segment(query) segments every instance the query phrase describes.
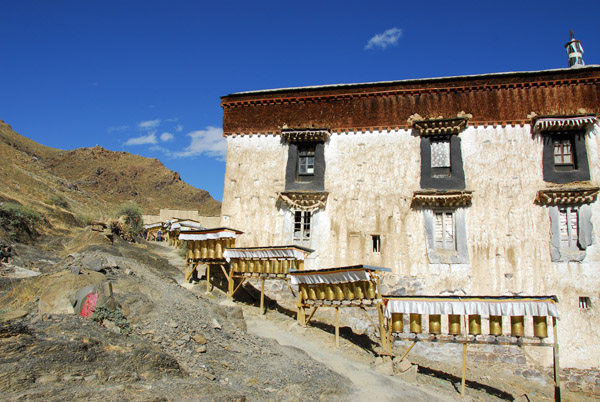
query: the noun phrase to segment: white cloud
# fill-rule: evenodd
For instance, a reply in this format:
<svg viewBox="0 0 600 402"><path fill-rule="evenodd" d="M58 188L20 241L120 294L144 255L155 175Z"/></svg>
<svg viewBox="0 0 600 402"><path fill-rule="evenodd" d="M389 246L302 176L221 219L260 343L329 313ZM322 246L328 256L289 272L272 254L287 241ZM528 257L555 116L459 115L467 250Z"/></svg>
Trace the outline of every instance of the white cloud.
<svg viewBox="0 0 600 402"><path fill-rule="evenodd" d="M225 158L227 150L227 145L221 128L209 126L204 130L198 130L187 134L191 139L190 145L183 151L174 153L174 157L187 157L200 155L202 154L222 160Z"/></svg>
<svg viewBox="0 0 600 402"><path fill-rule="evenodd" d="M147 135L133 138L131 138L122 145L127 146L143 145L148 144L157 144L158 142L155 133L152 133Z"/></svg>
<svg viewBox="0 0 600 402"><path fill-rule="evenodd" d="M177 132L181 132L183 129L183 125L179 124L178 124L175 129Z"/></svg>
<svg viewBox="0 0 600 402"><path fill-rule="evenodd" d="M399 39L402 35L402 30L398 28L394 27L386 30L381 34L377 34L370 39L364 49L372 49L376 47L383 49L387 48L388 46L397 45Z"/></svg>
<svg viewBox="0 0 600 402"><path fill-rule="evenodd" d="M160 119L157 119L153 120L143 121L139 123L138 124L138 128L148 130L158 127L160 125L161 121Z"/></svg>
<svg viewBox="0 0 600 402"><path fill-rule="evenodd" d="M120 126L114 126L108 127L107 131L108 133L125 131L129 129L129 126L127 125L122 125Z"/></svg>
<svg viewBox="0 0 600 402"><path fill-rule="evenodd" d="M164 142L169 141L174 139L174 135L170 133L166 132L165 132L160 135L160 140Z"/></svg>

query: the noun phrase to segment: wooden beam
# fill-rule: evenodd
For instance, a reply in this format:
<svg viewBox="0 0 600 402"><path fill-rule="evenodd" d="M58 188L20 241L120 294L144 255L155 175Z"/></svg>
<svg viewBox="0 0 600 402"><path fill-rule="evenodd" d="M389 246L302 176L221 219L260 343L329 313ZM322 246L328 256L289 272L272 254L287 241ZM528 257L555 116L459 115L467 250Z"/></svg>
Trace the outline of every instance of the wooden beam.
<svg viewBox="0 0 600 402"><path fill-rule="evenodd" d="M260 306L260 310L261 314L265 315L264 302L264 293L265 279L263 276L261 279L261 289Z"/></svg>
<svg viewBox="0 0 600 402"><path fill-rule="evenodd" d="M318 306L314 306L309 316L306 320L305 325L308 325L309 322L318 308Z"/></svg>
<svg viewBox="0 0 600 402"><path fill-rule="evenodd" d="M401 362L408 354L415 345L416 345L417 341L415 340L410 346L402 356L399 361Z"/></svg>
<svg viewBox="0 0 600 402"><path fill-rule="evenodd" d="M210 292L210 265L212 264L206 264L206 275L205 273L206 281L206 291L207 293Z"/></svg>
<svg viewBox="0 0 600 402"><path fill-rule="evenodd" d="M242 285L246 279L245 277L241 277L241 281L240 282L237 286L233 291L232 296L237 292ZM233 276L232 279L234 278Z"/></svg>
<svg viewBox="0 0 600 402"><path fill-rule="evenodd" d="M553 347L554 357L553 363L554 369L554 374L555 392L554 394L555 398L555 402L561 402L560 377L559 352L558 338L557 325L557 321L555 317L552 318L553 326L554 343Z"/></svg>
<svg viewBox="0 0 600 402"><path fill-rule="evenodd" d="M467 347L467 343L463 343L463 348L462 359L463 357L462 364L462 369L461 388L461 396L465 396L466 375L466 365Z"/></svg>
<svg viewBox="0 0 600 402"><path fill-rule="evenodd" d="M336 343L336 347L340 348L338 347L340 346L339 337L339 308L337 305L335 308L336 312L335 323L335 331Z"/></svg>

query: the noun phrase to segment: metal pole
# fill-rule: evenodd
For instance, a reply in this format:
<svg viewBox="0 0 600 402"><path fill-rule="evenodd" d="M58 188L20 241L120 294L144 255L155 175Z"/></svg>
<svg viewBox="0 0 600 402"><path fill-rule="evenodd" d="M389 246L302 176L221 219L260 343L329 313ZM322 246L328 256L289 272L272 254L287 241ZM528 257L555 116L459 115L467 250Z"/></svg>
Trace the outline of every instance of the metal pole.
<svg viewBox="0 0 600 402"><path fill-rule="evenodd" d="M260 306L260 310L261 314L265 314L264 305L264 293L265 277L261 278L261 293Z"/></svg>
<svg viewBox="0 0 600 402"><path fill-rule="evenodd" d="M206 292L210 292L210 264L207 264L206 267Z"/></svg>
<svg viewBox="0 0 600 402"><path fill-rule="evenodd" d="M338 347L340 346L339 339L339 307L336 306L336 316L335 329L336 343L336 347Z"/></svg>

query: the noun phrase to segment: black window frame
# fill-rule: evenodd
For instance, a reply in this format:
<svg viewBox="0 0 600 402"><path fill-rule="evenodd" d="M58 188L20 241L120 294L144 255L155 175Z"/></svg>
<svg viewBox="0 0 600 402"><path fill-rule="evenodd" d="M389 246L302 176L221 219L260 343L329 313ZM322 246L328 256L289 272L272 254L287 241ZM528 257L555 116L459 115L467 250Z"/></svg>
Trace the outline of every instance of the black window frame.
<svg viewBox="0 0 600 402"><path fill-rule="evenodd" d="M422 189L451 190L462 190L466 188L461 149L461 142L460 137L455 133L450 135L435 135L421 136L421 179L420 184ZM431 146L432 142L441 141L450 141L450 169L446 171L448 175L443 175L436 169L432 168L432 153Z"/></svg>
<svg viewBox="0 0 600 402"><path fill-rule="evenodd" d="M590 180L590 176L585 137L585 131L580 131L542 132L543 146L543 175L544 181L561 184L579 181L586 181ZM558 141L567 141L571 142L572 149L573 165L556 164L554 155L555 143Z"/></svg>

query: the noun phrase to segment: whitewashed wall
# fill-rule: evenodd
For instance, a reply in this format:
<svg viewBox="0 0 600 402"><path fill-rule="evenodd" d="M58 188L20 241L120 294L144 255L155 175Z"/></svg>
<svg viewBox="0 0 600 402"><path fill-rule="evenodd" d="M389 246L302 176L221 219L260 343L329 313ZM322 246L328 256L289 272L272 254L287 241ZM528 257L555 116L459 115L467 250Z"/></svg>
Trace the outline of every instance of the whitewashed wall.
<svg viewBox="0 0 600 402"><path fill-rule="evenodd" d="M503 127L469 127L460 134L462 155L467 190L473 191L472 205L466 211L469 264L429 264L422 211L411 208L412 193L420 189L420 138L415 132L403 131L333 134L325 146L326 173L324 189L330 193L326 208L315 216L314 234L309 247L316 249L305 266L309 269L361 264L377 265L392 268L393 273L384 282L386 292L429 294L451 293L475 295L506 295L516 293L531 295L557 294L562 319L559 323L559 340L561 344L561 364L567 367L596 368L600 366L600 348L594 347L600 338L600 315L596 306L589 310L579 309L579 296L589 296L593 303L600 303L600 208L597 201L592 205L595 240L582 263L552 263L550 255L550 220L547 208L534 203L536 192L553 185L543 181L542 162L542 144L539 137L532 137L529 126ZM277 194L284 190L288 146L277 136L228 136L228 150L221 224L246 232L236 242L241 246L291 245L293 217L285 209L277 206ZM600 132L597 125L586 138L592 184L599 185L600 172L598 136ZM371 237L374 233L382 236L382 253L372 253ZM542 361L549 364L551 353L538 353ZM526 333L533 333L530 324Z"/></svg>

